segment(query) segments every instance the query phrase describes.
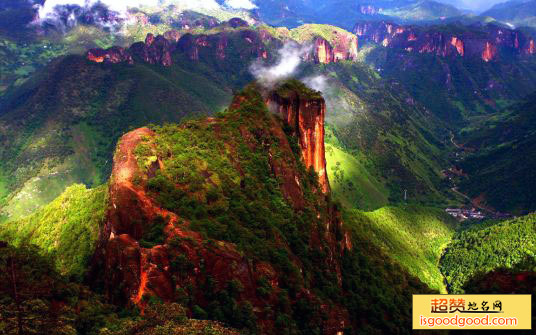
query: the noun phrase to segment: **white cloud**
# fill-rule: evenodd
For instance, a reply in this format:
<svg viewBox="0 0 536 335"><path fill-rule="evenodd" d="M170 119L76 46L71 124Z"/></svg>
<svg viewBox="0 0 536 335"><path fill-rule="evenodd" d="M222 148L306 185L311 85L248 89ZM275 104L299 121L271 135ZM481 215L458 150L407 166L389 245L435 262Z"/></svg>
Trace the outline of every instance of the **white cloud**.
<svg viewBox="0 0 536 335"><path fill-rule="evenodd" d="M57 14L56 10L58 6L75 5L84 8L89 8L99 3L104 5L111 10L118 13L122 17L126 17L127 11L130 8L144 6L153 6L169 4L174 4L183 9L216 9L221 8L215 0L46 0L43 6L37 5L39 12L39 16L41 20L57 18ZM231 0L247 5L248 0Z"/></svg>
<svg viewBox="0 0 536 335"><path fill-rule="evenodd" d="M258 7L251 1L249 0L226 0L225 2L226 6L237 9L243 9L250 10Z"/></svg>
<svg viewBox="0 0 536 335"><path fill-rule="evenodd" d="M250 68L251 72L260 83L268 87L272 86L281 80L283 80L293 76L299 68L302 62L302 58L309 53L311 49L311 45L300 45L294 42L287 42L278 52L278 58L275 64L271 66L264 65L260 59L253 63Z"/></svg>

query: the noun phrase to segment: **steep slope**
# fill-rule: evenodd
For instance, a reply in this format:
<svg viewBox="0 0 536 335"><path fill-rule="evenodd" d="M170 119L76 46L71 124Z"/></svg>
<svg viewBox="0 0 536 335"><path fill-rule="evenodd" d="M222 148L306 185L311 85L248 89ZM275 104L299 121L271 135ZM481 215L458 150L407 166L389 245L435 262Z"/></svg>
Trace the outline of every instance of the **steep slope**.
<svg viewBox="0 0 536 335"><path fill-rule="evenodd" d="M465 26L457 24L424 27L410 26L402 26L383 22L359 24L355 26L355 31L361 39L372 43L362 49L361 54L368 62L378 69L384 78L396 80L419 102L423 104L436 115L452 124L462 124L475 116L497 111L514 101L521 99L536 90L536 61L533 37L517 30L513 30L494 25L478 26Z"/></svg>
<svg viewBox="0 0 536 335"><path fill-rule="evenodd" d="M288 82L263 98L256 87L251 86L236 96L229 110L219 117L151 129L142 128L126 134L119 143L110 184L109 210L97 252L94 267L95 275L112 297L124 302L129 301L143 308L153 296L166 301L185 301L196 316L215 319L255 333L285 332L334 334L345 329L365 326L355 316L369 311L360 301L382 301L374 308L387 311L392 318L387 321L381 312L367 318L367 328L388 333L408 333L407 310L384 300L416 290L428 291L386 259L366 256L374 246L361 247L364 236L345 230L338 209L330 202L317 173L323 171L307 160L311 142L302 139L302 133L323 137L323 132L317 132L322 116L317 108L321 96L296 82ZM289 109L279 97L299 96L303 107ZM265 104L280 106L272 114ZM302 119L316 122L293 122Z"/></svg>
<svg viewBox="0 0 536 335"><path fill-rule="evenodd" d="M111 153L118 137L131 127L140 126L151 122L158 123L179 121L183 116L205 114L222 109L230 98L230 92L215 85L213 79L177 67L174 72L166 72L161 68L143 64L107 66L91 63L78 56L70 56L56 61L38 76L8 97L1 107L0 117L1 167L4 187L7 191L2 196L4 214L12 219L19 218L54 199L71 183L84 183L88 185L98 185L104 183L111 168ZM200 101L199 95L206 97Z"/></svg>
<svg viewBox="0 0 536 335"><path fill-rule="evenodd" d="M24 219L3 225L0 234L0 239L7 241L14 245L20 246L31 244L39 247L44 255L62 255L55 259L56 267L61 274L82 279L87 271L88 265L96 247L100 229L104 221L107 203L107 189L106 185L88 191L84 185L72 185L61 196L34 214Z"/></svg>
<svg viewBox="0 0 536 335"><path fill-rule="evenodd" d="M445 248L450 242L454 234L456 223L441 210L437 209L413 206L405 206L403 207L385 207L373 212L362 212L354 210L345 213L344 219L356 229L359 234L366 235L375 245L379 246L384 250L405 269L433 289L446 293L444 278L438 265Z"/></svg>
<svg viewBox="0 0 536 335"><path fill-rule="evenodd" d="M156 334L164 328L174 333L197 335L213 334L218 335L238 335L237 331L225 328L220 323L188 319L184 308L177 304L167 304L155 303L149 306L142 315L133 310L127 311L105 303L103 297L77 282L59 274L47 256L42 256L39 249L28 245L19 248L11 247L0 241L0 308L3 317L2 328L3 333L35 333L78 334L82 335L103 333L116 335L137 334Z"/></svg>
<svg viewBox="0 0 536 335"><path fill-rule="evenodd" d="M441 188L441 171L446 163L446 147L442 140L447 136L445 125L415 101L398 84L381 80L376 72L366 65L359 62L352 63L344 62L325 66L319 69L312 68L304 70L313 86L318 85L323 91L327 99L328 110L327 121L332 127L329 140L334 150L351 156L366 170L356 175L352 166L328 154L329 173L333 174L335 184L334 195L345 203L361 209L373 210L388 204L383 199L387 199L389 203L402 203L406 192L408 201L432 204L442 203L444 199ZM372 206L366 203L369 196L363 188L354 187L358 185L372 185L376 191L372 193L379 202ZM349 179L351 175L356 176L354 180ZM361 202L358 197L365 198Z"/></svg>
<svg viewBox="0 0 536 335"><path fill-rule="evenodd" d="M478 151L470 155L462 162L461 167L470 176L462 182L461 188L473 198L479 197L485 203L498 210L519 213L526 213L536 210L536 194L532 186L536 182L534 152L536 145L536 116L535 111L536 95L533 94L522 102L505 109L502 113L493 116L464 133L463 141L469 148L477 148Z"/></svg>
<svg viewBox="0 0 536 335"><path fill-rule="evenodd" d="M498 4L483 13L482 15L492 17L500 21L519 27L527 26L532 27L536 27L536 1L532 0L513 0Z"/></svg>

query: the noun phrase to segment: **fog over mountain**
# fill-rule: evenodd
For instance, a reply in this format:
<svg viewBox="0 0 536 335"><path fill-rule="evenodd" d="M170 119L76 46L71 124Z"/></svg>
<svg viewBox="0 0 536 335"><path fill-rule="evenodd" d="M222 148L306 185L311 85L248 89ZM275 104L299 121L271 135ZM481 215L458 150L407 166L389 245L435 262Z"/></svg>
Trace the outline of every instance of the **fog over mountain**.
<svg viewBox="0 0 536 335"><path fill-rule="evenodd" d="M486 10L499 3L507 2L504 0L438 0L441 2L453 5L461 9L466 9L478 12L482 12Z"/></svg>

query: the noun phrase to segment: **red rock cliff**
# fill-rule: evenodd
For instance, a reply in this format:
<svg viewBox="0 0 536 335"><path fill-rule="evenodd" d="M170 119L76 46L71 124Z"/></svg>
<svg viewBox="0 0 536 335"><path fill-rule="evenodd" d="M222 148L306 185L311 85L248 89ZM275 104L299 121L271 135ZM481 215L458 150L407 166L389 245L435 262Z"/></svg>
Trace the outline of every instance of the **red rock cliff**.
<svg viewBox="0 0 536 335"><path fill-rule="evenodd" d="M155 194L148 191L145 182L158 171L166 172L165 159L161 158L155 148L155 135L150 129L142 128L126 134L120 140L115 154L112 174L109 185L109 206L105 225L102 229L95 257L92 278L103 283L109 297L115 302L137 305L143 310L148 297L157 297L164 301L176 301L186 294L191 303L206 308L210 302L206 300L204 291L210 278L217 291L225 290L229 282L239 282L242 289L235 300L251 304L262 334L272 334L275 322L273 314L265 311L265 305L276 305L284 280L288 275L279 271L270 263L257 260L238 250L235 244L223 241L208 241L200 234L192 230L189 222L182 217L180 212L173 212L163 209L155 198ZM296 161L288 157L294 157L280 119L269 114L269 122L258 128L249 126L258 120L252 117L247 124L239 125L239 133L251 151L266 150L270 167L275 178L281 181L280 187L283 194L293 206L295 211L302 211L305 199ZM304 160L308 167L313 167L321 176L322 192L329 192L329 185L325 174L324 139L324 127L325 104L321 97L307 98L291 91L288 97L277 94L271 95L272 99L289 122L298 137ZM345 250L352 250L352 245L349 235L343 230L340 212L328 202L320 190L316 191L318 205L316 214L321 225L313 225L310 231L302 232L310 241L310 248L318 248L328 255L322 265L335 276L336 285L342 286L341 258ZM323 335L336 335L349 325L350 317L344 307L325 303L311 291L304 289L296 293L296 299L306 299L309 303L320 307L326 316ZM162 244L147 248L140 242L161 218L166 218ZM149 146L155 158L146 170L142 169L137 160L136 149L141 142ZM277 158L269 152L272 144L256 140L260 137L272 142L285 154ZM259 280L265 281L270 288L270 294L259 294ZM208 118L205 123L216 132L222 121ZM289 259L299 270L302 266L300 259L289 250ZM245 98L238 95L230 109L239 109ZM177 268L177 259L187 260L181 267ZM236 169L241 170L240 161L235 161ZM229 146L229 152L238 150ZM283 243L279 248L289 248Z"/></svg>
<svg viewBox="0 0 536 335"><path fill-rule="evenodd" d="M304 58L309 61L314 61L315 63L326 64L342 61L353 61L357 60L358 50L358 40L356 35L338 30L333 30L329 41L322 37L315 37L312 41L312 52Z"/></svg>
<svg viewBox="0 0 536 335"><path fill-rule="evenodd" d="M299 139L299 143L306 168L313 168L318 174L320 184L324 193L328 193L330 189L327 173L325 153L324 137L325 133L324 123L326 111L326 105L324 99L321 97L312 98L301 95L297 92L292 92L286 97L274 91L268 99L269 106L285 119L292 128Z"/></svg>
<svg viewBox="0 0 536 335"><path fill-rule="evenodd" d="M400 49L409 52L434 54L441 57L465 57L480 58L487 63L498 58L500 54L507 54L516 55L531 54L531 39L522 32L493 25L474 27L462 30L452 26L452 31L447 31L433 27L405 26L384 22L376 22L372 23L359 23L354 28L354 32L365 41L371 41L389 48Z"/></svg>
<svg viewBox="0 0 536 335"><path fill-rule="evenodd" d="M120 47L114 47L107 49L92 49L87 52L87 59L94 62L101 63L114 63L112 64L123 63L134 64L135 61L139 62L143 62L151 64L160 64L164 66L172 66L172 53L175 49L175 44L161 35L155 37L153 34L148 34L146 38L145 42L138 42L133 44L128 50ZM170 38L178 38L177 32L171 31L165 34Z"/></svg>

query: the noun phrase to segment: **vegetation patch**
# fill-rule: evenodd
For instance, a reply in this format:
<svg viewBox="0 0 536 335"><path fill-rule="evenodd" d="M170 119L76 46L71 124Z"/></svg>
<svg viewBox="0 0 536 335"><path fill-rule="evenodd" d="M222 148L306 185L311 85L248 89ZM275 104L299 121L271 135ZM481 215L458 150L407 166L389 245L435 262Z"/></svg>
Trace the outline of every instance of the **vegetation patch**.
<svg viewBox="0 0 536 335"><path fill-rule="evenodd" d="M334 198L341 201L347 208L354 208L367 211L376 209L388 205L388 191L383 184L379 181L377 177L371 175L365 164L369 163L366 158L359 154L351 155L339 147L328 144L326 146L326 154L328 174L330 183Z"/></svg>
<svg viewBox="0 0 536 335"><path fill-rule="evenodd" d="M104 219L107 203L107 185L88 190L84 185L73 185L66 189L60 197L30 216L20 220L8 222L4 224L0 233L0 238L7 240L13 244L19 246L30 244L38 246L42 253L53 256L58 270L64 274L82 278L86 271L89 259L94 253L99 231Z"/></svg>
<svg viewBox="0 0 536 335"><path fill-rule="evenodd" d="M450 241L455 232L455 222L440 210L424 207L409 206L405 207L387 207L371 212L362 212L355 210L346 213L345 220L360 233L381 249L410 273L418 278L435 290L446 292L444 280L439 268L439 261L444 249Z"/></svg>
<svg viewBox="0 0 536 335"><path fill-rule="evenodd" d="M490 222L473 225L467 229L462 230L455 235L453 241L448 247L440 263L441 269L449 284L449 291L456 293L463 293L463 287L471 278L477 275L482 275L500 268L521 270L517 266L524 263L532 263L536 255L536 215L532 214L527 216L501 222ZM534 271L533 267L522 270Z"/></svg>

